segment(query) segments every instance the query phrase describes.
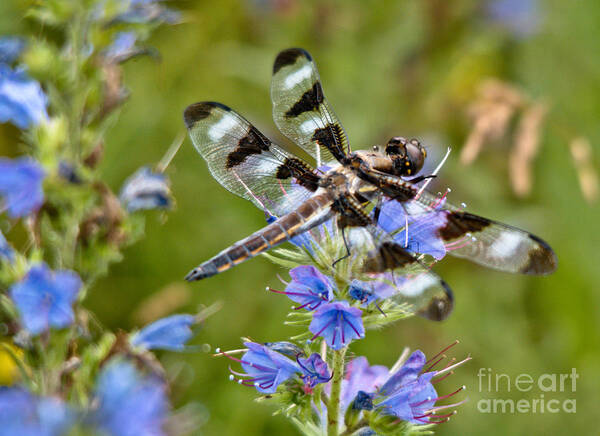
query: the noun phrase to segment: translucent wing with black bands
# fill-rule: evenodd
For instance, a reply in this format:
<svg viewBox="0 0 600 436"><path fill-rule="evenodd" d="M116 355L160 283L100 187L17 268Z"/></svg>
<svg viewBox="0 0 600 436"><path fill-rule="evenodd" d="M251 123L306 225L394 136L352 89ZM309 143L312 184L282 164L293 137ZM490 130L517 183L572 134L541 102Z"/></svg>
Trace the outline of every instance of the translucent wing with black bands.
<svg viewBox="0 0 600 436"><path fill-rule="evenodd" d="M214 102L200 102L191 105L184 111L184 119L194 146L207 162L210 172L219 183L231 192L250 201L260 208L276 216L282 216L294 210L315 192L320 178L308 164L284 150L272 142L255 127L243 117L225 105Z"/></svg>
<svg viewBox="0 0 600 436"><path fill-rule="evenodd" d="M440 257L447 253L499 271L537 275L551 274L556 269L558 261L555 254L549 245L538 237L524 230L467 212L423 190L415 199L403 202L388 199L381 209L378 222L386 231L400 235L394 238L401 243L405 239L413 241L424 234L423 241L425 248L436 247L435 254L441 250ZM416 243L411 251L419 253L428 253L420 248Z"/></svg>
<svg viewBox="0 0 600 436"><path fill-rule="evenodd" d="M349 153L349 146L344 129L324 96L323 90L316 66L310 54L303 49L291 48L279 53L274 63L271 90L271 97L273 105L273 118L278 128L285 136L298 145L315 158L318 166L342 160Z"/></svg>
<svg viewBox="0 0 600 436"><path fill-rule="evenodd" d="M444 320L452 312L454 305L454 298L450 287L436 274L430 269L430 265L419 259L412 253L405 249L400 243L393 241L389 234L374 225L364 227L354 227L347 229L349 243L357 252L366 251L360 262L360 271L380 286L386 287L386 295L378 295L383 299L404 306L405 310L431 320L438 321Z"/></svg>

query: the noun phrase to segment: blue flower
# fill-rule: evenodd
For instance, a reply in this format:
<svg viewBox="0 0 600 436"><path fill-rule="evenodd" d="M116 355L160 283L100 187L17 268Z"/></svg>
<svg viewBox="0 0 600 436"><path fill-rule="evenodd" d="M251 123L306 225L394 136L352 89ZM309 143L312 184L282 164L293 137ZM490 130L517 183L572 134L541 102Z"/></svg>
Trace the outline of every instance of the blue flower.
<svg viewBox="0 0 600 436"><path fill-rule="evenodd" d="M370 394L364 391L358 391L358 392L353 401L352 404L353 409L358 410L365 410L369 411L373 409L373 400L374 394Z"/></svg>
<svg viewBox="0 0 600 436"><path fill-rule="evenodd" d="M145 327L131 338L131 345L147 349L159 349L175 351L180 351L185 349L185 344L194 336L191 328L196 322L194 315L180 314L170 316L156 321Z"/></svg>
<svg viewBox="0 0 600 436"><path fill-rule="evenodd" d="M75 166L64 160L59 162L58 168L58 172L61 177L68 182L74 184L81 184L82 180L75 167Z"/></svg>
<svg viewBox="0 0 600 436"><path fill-rule="evenodd" d="M0 436L60 436L66 434L73 422L73 414L59 398L45 397L36 397L24 389L18 388L0 387Z"/></svg>
<svg viewBox="0 0 600 436"><path fill-rule="evenodd" d="M334 286L330 278L323 274L313 266L301 265L290 270L289 273L293 280L286 286L285 292L273 291L287 295L290 299L300 304L296 309L304 308L311 311L316 309L322 304L332 299Z"/></svg>
<svg viewBox="0 0 600 436"><path fill-rule="evenodd" d="M403 420L416 424L430 423L430 411L436 403L438 396L431 382L432 378L436 375L435 371L420 374L426 362L425 355L419 350L415 350L398 371L392 375L379 391L379 395L383 396L383 400L377 404L377 408L387 414L393 415Z"/></svg>
<svg viewBox="0 0 600 436"><path fill-rule="evenodd" d="M171 194L168 177L161 173L155 173L148 167L142 167L125 181L119 196L120 200L129 212L146 209L164 209L171 207Z"/></svg>
<svg viewBox="0 0 600 436"><path fill-rule="evenodd" d="M178 23L181 19L181 14L178 12L164 7L160 4L160 0L131 0L129 3L129 9L124 13L116 17L112 22L139 23L148 23L152 22L172 24Z"/></svg>
<svg viewBox="0 0 600 436"><path fill-rule="evenodd" d="M146 55L154 55L157 50L150 48L141 48L136 45L138 37L136 33L132 31L127 32L121 32L117 33L115 38L111 45L106 48L103 52L104 59L109 63L122 63L136 56L145 54Z"/></svg>
<svg viewBox="0 0 600 436"><path fill-rule="evenodd" d="M37 124L48 118L46 110L47 102L47 98L41 88L39 83L29 78L23 70L14 70L5 64L0 63L0 122L5 122L10 121L18 127L24 129Z"/></svg>
<svg viewBox="0 0 600 436"><path fill-rule="evenodd" d="M321 356L317 353L313 353L309 358L297 358L297 361L302 371L301 377L305 384L305 387L310 390L320 383L325 383L331 380L332 376L330 373L326 362L322 360Z"/></svg>
<svg viewBox="0 0 600 436"><path fill-rule="evenodd" d="M309 329L314 335L313 340L318 336L322 336L330 348L336 350L348 345L353 339L359 339L364 337L365 331L361 317L362 313L360 309L352 307L345 301L322 304L314 313Z"/></svg>
<svg viewBox="0 0 600 436"><path fill-rule="evenodd" d="M249 350L243 355L241 359L237 359L225 353L223 354L233 360L241 363L242 367L246 373L239 373L232 371L235 375L248 378L240 379L239 383L249 386L254 386L259 392L267 394L275 393L279 385L291 378L294 374L302 372L298 364L287 357L272 350L267 346L251 342L245 342L244 344Z"/></svg>
<svg viewBox="0 0 600 436"><path fill-rule="evenodd" d="M354 436L377 436L377 434L374 430L369 427L364 427L357 431L358 432L353 433Z"/></svg>
<svg viewBox="0 0 600 436"><path fill-rule="evenodd" d="M25 329L35 335L48 330L50 327L63 328L73 323L74 317L72 306L82 285L80 278L73 271L63 270L52 272L44 262L31 268L23 280L13 285L10 290L10 295L19 311L20 317Z"/></svg>
<svg viewBox="0 0 600 436"><path fill-rule="evenodd" d="M25 47L25 42L22 38L10 36L0 37L0 63L10 64L18 58Z"/></svg>
<svg viewBox="0 0 600 436"><path fill-rule="evenodd" d="M0 158L0 194L4 199L4 205L7 209L10 217L14 218L26 216L39 209L44 199L42 184L45 174L40 165L35 161L29 158L10 159Z"/></svg>
<svg viewBox="0 0 600 436"><path fill-rule="evenodd" d="M164 382L155 376L143 376L131 362L116 360L104 367L99 376L96 389L96 399L98 403L98 408L92 419L97 426L111 436L161 436L166 434L163 429L169 407Z"/></svg>
<svg viewBox="0 0 600 436"><path fill-rule="evenodd" d="M348 409L354 402L359 395L359 402L364 398L364 403L360 403L361 406L366 406L368 401L372 401L373 396L369 393L375 392L385 381L389 376L389 371L387 367L380 365L370 366L366 357L362 357L353 358L346 366L342 380L340 402L340 410L343 415L349 413ZM321 415L322 422L327 419L326 407L323 403L323 412ZM325 393L330 394L331 385L329 382L325 387ZM354 413L361 411L357 409L349 412ZM368 393L365 397L359 392Z"/></svg>
<svg viewBox="0 0 600 436"><path fill-rule="evenodd" d="M280 341L276 342L267 342L263 344L272 350L293 358L304 355L304 351L294 343L286 341Z"/></svg>
<svg viewBox="0 0 600 436"><path fill-rule="evenodd" d="M408 358L398 371L391 375L385 383L379 390L382 395L389 395L397 391L402 387L416 380L417 379L425 364L426 358L423 352L419 350L415 350Z"/></svg>
<svg viewBox="0 0 600 436"><path fill-rule="evenodd" d="M539 1L535 0L494 0L488 3L488 13L491 20L501 24L507 28L516 38L523 38L536 33L540 26L541 17Z"/></svg>
<svg viewBox="0 0 600 436"><path fill-rule="evenodd" d="M119 32L110 46L106 50L104 54L108 58L117 59L130 53L134 50L137 37L136 33L132 31L127 32Z"/></svg>
<svg viewBox="0 0 600 436"><path fill-rule="evenodd" d="M396 286L405 279L402 277L395 277L393 278L387 274L381 274L378 280L362 281L355 279L351 282L348 291L349 296L354 299L361 302L366 306L376 301L385 299L394 295L397 293L396 288L389 283L396 283Z"/></svg>
<svg viewBox="0 0 600 436"><path fill-rule="evenodd" d="M438 233L439 229L445 226L447 222L447 215L439 210L444 202L443 200L430 211L426 212L420 211L407 217L403 204L397 201L390 200L385 202L382 207L378 221L378 226L389 233L393 233L401 228L401 231L394 235L394 240L406 247L407 250L416 253L431 255L438 260L442 259L446 253L446 249L443 242ZM405 228L407 218L408 220L408 229Z"/></svg>
<svg viewBox="0 0 600 436"><path fill-rule="evenodd" d="M351 360L346 367L344 380L342 380L341 399L341 410L345 411L348 406L354 401L359 392L374 392L382 385L389 376L389 370L385 366L379 365L370 366L367 359L362 356Z"/></svg>
<svg viewBox="0 0 600 436"><path fill-rule="evenodd" d="M392 415L402 420L417 424L441 423L446 422L453 413L439 414L437 412L460 405L464 400L454 404L439 406L435 406L436 402L449 398L463 390L464 386L450 394L439 397L431 382L434 377L443 373L450 373L451 369L468 361L470 356L460 362L439 371L429 371L445 358L438 356L458 342L456 342L428 361L423 353L419 350L414 351L397 371L392 374L379 390L373 393L375 409L384 414ZM428 369L424 370L425 365L435 359Z"/></svg>
<svg viewBox="0 0 600 436"><path fill-rule="evenodd" d="M0 234L0 261L5 260L6 260L12 263L14 260L14 251L11 246L10 246L1 231Z"/></svg>

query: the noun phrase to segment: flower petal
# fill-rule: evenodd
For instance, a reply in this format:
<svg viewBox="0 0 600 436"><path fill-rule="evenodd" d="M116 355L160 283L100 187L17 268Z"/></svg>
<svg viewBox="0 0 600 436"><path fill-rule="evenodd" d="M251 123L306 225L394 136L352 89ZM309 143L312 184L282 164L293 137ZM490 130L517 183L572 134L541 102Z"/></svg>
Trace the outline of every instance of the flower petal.
<svg viewBox="0 0 600 436"><path fill-rule="evenodd" d="M361 316L362 312L359 308L350 307L346 301L323 304L314 313L309 329L314 335L323 337L328 345L333 349L337 350L349 344L352 340L364 337L365 331Z"/></svg>
<svg viewBox="0 0 600 436"><path fill-rule="evenodd" d="M131 345L148 349L160 349L178 351L185 349L185 344L194 336L191 327L195 322L195 316L184 314L170 316L156 321L145 327L131 338Z"/></svg>
<svg viewBox="0 0 600 436"><path fill-rule="evenodd" d="M13 70L5 64L0 63L0 122L5 122L10 121L18 127L24 129L37 124L48 118L46 110L47 102L47 98L41 88L39 83L29 78L23 70Z"/></svg>
<svg viewBox="0 0 600 436"><path fill-rule="evenodd" d="M7 207L9 216L13 218L25 216L37 210L43 202L44 196L42 188L42 182L45 176L44 171L38 163L30 158L8 159L0 158L0 193L4 198L5 206Z"/></svg>

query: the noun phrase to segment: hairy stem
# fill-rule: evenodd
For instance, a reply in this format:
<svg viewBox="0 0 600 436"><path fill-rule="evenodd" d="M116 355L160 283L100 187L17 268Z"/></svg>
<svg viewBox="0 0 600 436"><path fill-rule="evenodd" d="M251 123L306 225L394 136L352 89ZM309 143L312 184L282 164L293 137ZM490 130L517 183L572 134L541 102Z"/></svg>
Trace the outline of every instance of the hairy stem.
<svg viewBox="0 0 600 436"><path fill-rule="evenodd" d="M346 430L339 435L341 436L347 436L352 434L356 431L364 427L368 427L368 420L367 420L363 418L363 419L359 421L356 425L346 428Z"/></svg>
<svg viewBox="0 0 600 436"><path fill-rule="evenodd" d="M327 436L337 436L339 430L340 408L340 400L341 386L344 374L344 357L347 349L345 346L343 349L332 351L333 359L331 367L333 372L333 377L331 381L331 390L327 407Z"/></svg>

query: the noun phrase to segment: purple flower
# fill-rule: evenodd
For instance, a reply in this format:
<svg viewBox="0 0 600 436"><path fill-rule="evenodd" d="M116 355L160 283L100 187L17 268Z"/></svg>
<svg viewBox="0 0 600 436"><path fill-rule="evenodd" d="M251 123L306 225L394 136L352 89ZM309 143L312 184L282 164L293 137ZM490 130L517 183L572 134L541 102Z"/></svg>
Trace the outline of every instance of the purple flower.
<svg viewBox="0 0 600 436"><path fill-rule="evenodd" d="M13 218L26 216L35 211L40 207L44 199L42 184L45 174L40 165L35 161L29 158L25 158L12 159L0 158L0 194L3 198L5 207L7 208L9 216Z"/></svg>
<svg viewBox="0 0 600 436"><path fill-rule="evenodd" d="M267 394L275 393L279 385L291 378L294 374L302 372L298 364L287 357L272 350L267 346L251 342L245 342L244 344L249 350L243 355L241 359L237 359L225 353L224 355L233 360L241 363L242 367L246 373L239 373L232 371L232 374L242 377L249 377L238 380L238 382L247 386L254 386L259 392Z"/></svg>
<svg viewBox="0 0 600 436"><path fill-rule="evenodd" d="M23 280L13 285L10 289L10 294L19 312L24 328L32 334L36 335L47 330L51 327L58 328L63 328L73 323L74 317L72 305L76 298L81 287L82 282L75 272L64 270L52 272L44 262L31 268Z"/></svg>
<svg viewBox="0 0 600 436"><path fill-rule="evenodd" d="M369 427L364 427L357 431L358 432L353 433L353 436L377 436L377 434L374 430Z"/></svg>
<svg viewBox="0 0 600 436"><path fill-rule="evenodd" d="M317 353L313 353L309 358L297 358L297 362L302 370L301 378L303 379L306 388L310 390L320 383L325 383L329 381L332 376L330 373L326 362L322 360L321 356Z"/></svg>
<svg viewBox="0 0 600 436"><path fill-rule="evenodd" d="M106 50L104 54L107 58L113 59L117 59L121 57L126 56L134 50L137 37L136 33L132 31L127 32L121 32L117 33L112 43Z"/></svg>
<svg viewBox="0 0 600 436"><path fill-rule="evenodd" d="M110 363L102 369L97 382L96 393L98 408L92 419L99 428L111 436L159 436L166 435L163 428L168 412L169 406L163 381L153 376L143 376L131 362L117 360Z"/></svg>
<svg viewBox="0 0 600 436"><path fill-rule="evenodd" d="M293 358L304 355L304 351L294 343L286 341L280 341L276 342L268 342L263 344L272 350Z"/></svg>
<svg viewBox="0 0 600 436"><path fill-rule="evenodd" d="M312 242L313 244L314 239L311 235L310 231L307 231L291 238L289 242L298 247L303 248L309 252L309 253L313 254L313 247Z"/></svg>
<svg viewBox="0 0 600 436"><path fill-rule="evenodd" d="M37 124L48 118L46 110L47 102L47 98L41 88L39 83L29 78L23 70L18 69L14 70L5 64L0 63L0 122L5 122L10 121L18 127L24 129Z"/></svg>
<svg viewBox="0 0 600 436"><path fill-rule="evenodd" d="M441 423L446 422L453 413L443 414L438 414L439 411L461 405L465 400L454 404L439 406L435 406L436 402L453 396L464 389L464 386L450 394L440 397L434 388L432 382L433 378L444 373L450 373L451 369L468 361L470 356L458 363L446 367L439 371L430 371L443 360L446 356L438 357L444 352L456 344L455 342L428 361L423 353L419 350L414 351L397 371L392 374L381 388L374 393L375 408L383 414L392 415L402 420L417 424ZM431 365L424 370L426 364ZM441 381L444 377L436 381Z"/></svg>
<svg viewBox="0 0 600 436"><path fill-rule="evenodd" d="M185 349L185 344L194 336L191 328L196 322L195 317L191 315L183 314L169 316L156 321L145 327L131 338L131 344L136 347L140 347L146 349L159 349L175 351L180 351Z"/></svg>
<svg viewBox="0 0 600 436"><path fill-rule="evenodd" d="M14 260L14 251L11 246L10 246L1 231L0 234L0 261L5 260L6 260L12 263Z"/></svg>
<svg viewBox="0 0 600 436"><path fill-rule="evenodd" d="M358 392L352 403L353 409L358 410L365 410L369 411L373 409L373 400L374 394L370 394L364 391L358 391Z"/></svg>
<svg viewBox="0 0 600 436"><path fill-rule="evenodd" d="M353 339L359 339L364 337L365 332L361 316L362 312L360 309L352 307L345 301L322 304L314 313L309 329L314 335L313 340L318 336L322 336L330 348L336 350L348 345Z"/></svg>
<svg viewBox="0 0 600 436"><path fill-rule="evenodd" d="M404 206L401 202L391 200L383 203L377 225L387 232L392 233L400 229L403 229L394 236L394 240L406 247L407 250L416 253L431 255L438 260L442 259L446 255L446 250L443 242L437 231L447 223L447 216L445 212L440 212L439 210L443 204L443 200L433 209L428 212L417 211L418 213L408 215L408 227L406 230L407 218L405 207L411 206Z"/></svg>
<svg viewBox="0 0 600 436"><path fill-rule="evenodd" d="M73 414L59 398L45 397L37 397L21 388L0 387L0 436L60 436L67 433L73 421Z"/></svg>
<svg viewBox="0 0 600 436"><path fill-rule="evenodd" d="M161 173L155 173L148 167L142 167L125 181L119 196L120 200L129 212L145 209L164 209L171 207L171 194L168 177Z"/></svg>
<svg viewBox="0 0 600 436"><path fill-rule="evenodd" d="M351 405L354 413L358 413L362 410L372 410L387 415L392 415L402 420L417 424L440 423L445 422L452 413L446 414L437 414L442 410L455 407L462 404L465 400L449 405L435 406L436 402L453 396L464 389L464 386L452 393L441 397L437 395L432 383L441 381L451 374L452 369L468 361L470 356L458 363L450 364L438 371L430 371L435 367L445 358L442 354L457 343L456 341L426 362L424 355L419 349L412 353L399 369L390 375L389 370L383 366L369 366L367 359L363 357L359 357L353 360L347 365L341 393L341 410L345 411ZM448 374L433 381L433 377ZM428 368L424 369L429 364Z"/></svg>
<svg viewBox="0 0 600 436"><path fill-rule="evenodd" d="M379 365L370 366L368 362L367 358L361 356L356 358L349 362L346 368L344 379L342 380L341 403L341 410L345 411L348 406L354 401L359 392L374 392L382 385L389 376L389 370L385 366Z"/></svg>
<svg viewBox="0 0 600 436"><path fill-rule="evenodd" d="M10 36L0 37L0 63L10 64L18 58L25 47L25 42L22 38Z"/></svg>
<svg viewBox="0 0 600 436"><path fill-rule="evenodd" d="M388 378L383 386L379 390L381 394L388 395L399 390L403 386L415 381L425 365L426 358L423 352L418 349L411 354L398 371L397 371Z"/></svg>
<svg viewBox="0 0 600 436"><path fill-rule="evenodd" d="M296 309L304 308L310 311L314 310L322 304L331 300L333 296L334 285L331 279L322 273L313 266L302 265L292 269L289 273L293 280L286 286L285 292L273 291L287 295L290 299L300 304Z"/></svg>
<svg viewBox="0 0 600 436"><path fill-rule="evenodd" d="M431 382L432 378L436 375L436 371L420 374L426 362L425 355L419 350L415 350L399 370L393 374L379 390L379 394L384 399L376 406L386 414L393 415L403 420L416 424L429 423L430 418L428 413L434 406L438 396Z"/></svg>
<svg viewBox="0 0 600 436"><path fill-rule="evenodd" d="M58 172L61 177L68 182L74 184L81 184L82 180L74 166L68 162L63 160L59 162L58 168Z"/></svg>
<svg viewBox="0 0 600 436"><path fill-rule="evenodd" d="M348 291L350 297L363 303L365 306L377 301L385 299L396 294L396 288L389 284L388 282L394 282L391 277L387 277L389 274L383 274L376 280L366 281L362 281L355 279L351 282ZM394 277L396 284L404 280L403 277Z"/></svg>
<svg viewBox="0 0 600 436"><path fill-rule="evenodd" d="M129 3L129 9L124 13L116 17L113 21L115 23L123 22L128 23L149 23L151 22L158 23L177 24L181 19L181 14L178 12L164 7L160 4L160 0L131 0Z"/></svg>
<svg viewBox="0 0 600 436"><path fill-rule="evenodd" d="M517 38L523 38L534 34L539 30L541 18L539 1L535 0L492 0L488 5L488 14L492 21L494 21L504 26Z"/></svg>
<svg viewBox="0 0 600 436"><path fill-rule="evenodd" d="M103 52L103 56L107 63L114 63L112 64L122 63L136 56L143 55L159 55L155 49L151 48L138 47L136 44L138 37L136 33L132 31L128 32L121 32L117 33L115 38L111 45L106 48Z"/></svg>

